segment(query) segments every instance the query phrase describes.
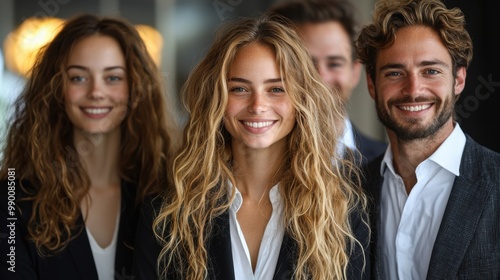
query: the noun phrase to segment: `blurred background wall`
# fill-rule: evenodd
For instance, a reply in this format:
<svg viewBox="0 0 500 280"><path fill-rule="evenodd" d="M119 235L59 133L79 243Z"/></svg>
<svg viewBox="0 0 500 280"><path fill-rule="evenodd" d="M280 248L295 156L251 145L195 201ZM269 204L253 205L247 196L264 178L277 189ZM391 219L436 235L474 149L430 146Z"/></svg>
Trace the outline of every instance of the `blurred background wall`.
<svg viewBox="0 0 500 280"><path fill-rule="evenodd" d="M0 4L0 38L2 45L7 35L28 18L35 16L47 16L65 19L83 12L124 17L134 24L145 24L156 28L163 36L163 45L160 64L167 87L167 95L170 101L174 103L180 119L183 113L178 96L179 90L192 68L205 53L210 45L215 29L223 22L231 18L243 16L256 16L264 12L273 2L285 0L101 0L3 0ZM474 0L474 4L465 1L449 0L446 4L451 7L458 6L463 8L475 45L474 59L467 77L467 86L459 102L460 111L458 115L464 129L468 132L479 142L500 152L500 102L499 93L500 89L499 56L497 42L500 36L500 29L495 16L499 4L489 1L482 3ZM348 108L352 121L360 130L377 139L385 139L385 131L377 119L373 103L367 92L365 79L364 76L353 94ZM5 119L13 99L22 87L24 79L5 68L0 76L0 118ZM352 0L358 11L358 19L361 24L369 22L375 0Z"/></svg>

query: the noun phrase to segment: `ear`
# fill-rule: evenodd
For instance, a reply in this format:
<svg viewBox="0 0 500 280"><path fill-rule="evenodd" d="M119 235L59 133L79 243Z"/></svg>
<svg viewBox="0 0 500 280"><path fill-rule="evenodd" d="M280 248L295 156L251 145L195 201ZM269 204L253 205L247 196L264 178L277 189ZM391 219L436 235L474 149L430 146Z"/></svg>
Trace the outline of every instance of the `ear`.
<svg viewBox="0 0 500 280"><path fill-rule="evenodd" d="M374 81L373 81L369 72L366 72L367 85L369 93L371 97L371 98L375 100L375 88Z"/></svg>
<svg viewBox="0 0 500 280"><path fill-rule="evenodd" d="M457 69L456 78L455 76L454 94L456 95L460 94L463 90L465 86L466 74L466 69L465 67L461 67Z"/></svg>
<svg viewBox="0 0 500 280"><path fill-rule="evenodd" d="M360 79L361 73L362 65L359 60L356 59L353 63L353 73L351 81L351 87L354 88L358 85Z"/></svg>

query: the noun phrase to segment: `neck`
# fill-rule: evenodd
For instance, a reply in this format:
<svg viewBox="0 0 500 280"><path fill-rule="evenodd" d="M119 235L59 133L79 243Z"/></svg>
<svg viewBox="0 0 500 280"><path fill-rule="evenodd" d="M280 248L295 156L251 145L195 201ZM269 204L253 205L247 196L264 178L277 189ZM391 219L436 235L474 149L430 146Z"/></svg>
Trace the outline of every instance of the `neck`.
<svg viewBox="0 0 500 280"><path fill-rule="evenodd" d="M111 186L115 186L120 184L119 164L120 138L121 138L119 129L109 134L90 134L75 130L74 135L74 145L77 151L77 153L91 181L91 188L105 188Z"/></svg>
<svg viewBox="0 0 500 280"><path fill-rule="evenodd" d="M454 127L452 119L434 134L426 138L411 140L403 140L397 137L397 136L392 130L387 130L388 135L391 145L391 149L393 156L393 164L396 172L404 181L407 193L409 193L417 181L415 172L418 165L432 155L441 145L452 132Z"/></svg>
<svg viewBox="0 0 500 280"><path fill-rule="evenodd" d="M283 161L285 146L279 147L275 146L268 149L256 150L258 149L237 149L233 148L233 169L238 189L243 195L259 199L263 197L279 180L279 170L283 163Z"/></svg>

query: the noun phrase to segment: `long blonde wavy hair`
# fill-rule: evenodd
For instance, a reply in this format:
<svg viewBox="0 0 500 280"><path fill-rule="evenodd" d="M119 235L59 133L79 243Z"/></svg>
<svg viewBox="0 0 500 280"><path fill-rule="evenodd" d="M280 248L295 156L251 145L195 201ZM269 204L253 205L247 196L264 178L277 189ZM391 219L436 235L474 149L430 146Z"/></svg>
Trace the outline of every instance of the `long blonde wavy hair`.
<svg viewBox="0 0 500 280"><path fill-rule="evenodd" d="M97 34L109 36L118 42L125 58L130 93L127 116L121 124L120 175L122 179L137 186L136 205L140 203L146 195L156 192L160 185L166 184L168 166L175 148L175 123L167 108L164 96L163 82L156 65L148 53L144 44L135 28L126 21L118 18L104 18L83 14L68 20L57 35L40 53L23 90L16 102L1 161L0 178L7 179L8 168L15 168L17 177L22 183L29 182L29 186L21 184L27 195L23 199L33 203L33 213L24 213L30 215L28 228L29 234L41 255L49 255L64 249L68 243L81 229L76 228L76 222L80 215L80 202L87 193L90 185L90 180L79 159L80 148L92 148L92 142L73 144L73 126L66 113L64 102L63 93L67 80L65 67L73 45L84 38Z"/></svg>
<svg viewBox="0 0 500 280"><path fill-rule="evenodd" d="M365 208L366 202L357 182L358 172L353 162L344 160L336 153L337 139L341 133L344 113L339 95L334 93L322 82L300 37L284 23L285 19L275 16L264 15L256 19L244 19L226 24L218 32L214 42L204 59L194 68L183 88L182 96L189 118L183 136L184 142L173 164L173 188L169 188L164 197L162 206L153 224L156 237L163 246L158 261L158 269L161 277L166 277L168 268L181 272L183 279L204 279L208 276L206 242L210 235L214 219L229 209L235 193L230 193L227 186L228 181L235 185L231 164L230 136L222 124L228 100L227 78L232 62L239 49L254 42L271 47L274 51L285 86L296 112L296 124L288 138L288 150L281 168L280 189L284 202L284 224L286 232L297 244L298 257L294 274L296 279L345 279L349 254L348 245L361 246L354 238L349 221L349 213L358 207Z"/></svg>

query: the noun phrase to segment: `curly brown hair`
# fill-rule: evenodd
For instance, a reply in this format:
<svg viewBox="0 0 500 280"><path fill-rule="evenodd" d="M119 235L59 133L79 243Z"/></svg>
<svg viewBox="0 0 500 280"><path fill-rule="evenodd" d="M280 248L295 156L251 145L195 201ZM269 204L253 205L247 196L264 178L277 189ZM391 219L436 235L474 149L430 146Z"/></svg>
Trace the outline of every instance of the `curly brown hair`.
<svg viewBox="0 0 500 280"><path fill-rule="evenodd" d="M375 81L375 68L377 51L391 46L395 39L395 34L399 28L409 26L414 26L418 25L430 27L438 34L451 56L454 76L456 74L456 70L461 67L467 68L472 58L472 41L465 27L465 19L462 11L458 8L449 9L441 2L437 0L380 0L376 4L373 14L373 23L363 27L356 41L356 50L357 56L365 66L367 72Z"/></svg>
<svg viewBox="0 0 500 280"><path fill-rule="evenodd" d="M156 192L159 187L167 184L167 169L176 145L176 127L173 116L169 112L165 100L163 83L158 67L149 55L143 42L133 25L123 19L105 17L83 14L68 20L54 39L41 50L31 71L24 89L16 101L1 161L0 178L6 179L8 168L15 168L21 182L29 182L30 188L23 188L28 195L26 200L33 201L33 211L28 225L30 238L34 241L40 253L47 252L56 252L62 250L74 236L76 219L81 215L79 207L82 199L88 192L90 180L79 159L78 149L73 140L73 126L66 113L63 94L66 81L65 67L73 46L82 39L97 34L108 36L117 41L125 57L129 94L127 115L121 125L120 168L120 176L124 181L131 182L137 186L136 205L140 203L146 195Z"/></svg>

